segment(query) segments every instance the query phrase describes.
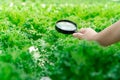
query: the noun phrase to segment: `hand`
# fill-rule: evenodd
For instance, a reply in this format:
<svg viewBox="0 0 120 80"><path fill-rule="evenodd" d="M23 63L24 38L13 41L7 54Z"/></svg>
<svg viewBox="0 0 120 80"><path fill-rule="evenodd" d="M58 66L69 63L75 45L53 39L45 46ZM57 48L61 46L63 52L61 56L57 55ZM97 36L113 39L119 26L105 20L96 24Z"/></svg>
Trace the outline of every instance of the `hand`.
<svg viewBox="0 0 120 80"><path fill-rule="evenodd" d="M79 39L94 40L95 40L95 37L98 33L94 30L91 28L81 28L80 31L76 32L78 33L73 33L73 36Z"/></svg>

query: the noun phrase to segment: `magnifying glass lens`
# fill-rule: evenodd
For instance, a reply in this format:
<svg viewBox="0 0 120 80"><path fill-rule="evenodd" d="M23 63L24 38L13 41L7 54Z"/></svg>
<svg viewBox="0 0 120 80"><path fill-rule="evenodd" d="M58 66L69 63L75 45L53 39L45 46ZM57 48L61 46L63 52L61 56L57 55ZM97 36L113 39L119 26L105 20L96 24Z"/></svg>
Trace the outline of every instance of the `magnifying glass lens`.
<svg viewBox="0 0 120 80"><path fill-rule="evenodd" d="M58 28L63 29L61 30L71 31L76 30L76 26L71 23L67 22L61 22L57 23Z"/></svg>
<svg viewBox="0 0 120 80"><path fill-rule="evenodd" d="M77 26L74 22L67 20L60 20L56 23L55 27L57 31L65 34L71 34L75 32L76 32L77 28Z"/></svg>

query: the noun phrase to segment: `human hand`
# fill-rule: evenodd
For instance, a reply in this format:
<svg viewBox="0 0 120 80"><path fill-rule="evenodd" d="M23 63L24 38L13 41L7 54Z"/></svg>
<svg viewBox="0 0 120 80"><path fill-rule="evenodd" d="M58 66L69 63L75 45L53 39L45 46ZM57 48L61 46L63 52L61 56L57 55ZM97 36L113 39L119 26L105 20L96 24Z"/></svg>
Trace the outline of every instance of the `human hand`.
<svg viewBox="0 0 120 80"><path fill-rule="evenodd" d="M96 36L98 33L94 30L91 28L81 28L80 31L76 32L78 33L73 33L73 36L79 39L91 40L95 40Z"/></svg>

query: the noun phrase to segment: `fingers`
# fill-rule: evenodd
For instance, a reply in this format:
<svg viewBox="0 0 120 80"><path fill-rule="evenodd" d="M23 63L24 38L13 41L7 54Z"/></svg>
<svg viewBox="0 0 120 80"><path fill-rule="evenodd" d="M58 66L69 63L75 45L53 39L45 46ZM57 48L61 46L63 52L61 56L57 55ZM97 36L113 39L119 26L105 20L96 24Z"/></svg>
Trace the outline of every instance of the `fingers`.
<svg viewBox="0 0 120 80"><path fill-rule="evenodd" d="M82 28L77 32L82 33L84 34L86 32L87 28Z"/></svg>
<svg viewBox="0 0 120 80"><path fill-rule="evenodd" d="M73 36L79 39L82 39L83 38L83 34L81 33L73 33Z"/></svg>
<svg viewBox="0 0 120 80"><path fill-rule="evenodd" d="M88 28L81 28L78 32L73 34L73 36L79 39L83 39L83 36L87 29Z"/></svg>

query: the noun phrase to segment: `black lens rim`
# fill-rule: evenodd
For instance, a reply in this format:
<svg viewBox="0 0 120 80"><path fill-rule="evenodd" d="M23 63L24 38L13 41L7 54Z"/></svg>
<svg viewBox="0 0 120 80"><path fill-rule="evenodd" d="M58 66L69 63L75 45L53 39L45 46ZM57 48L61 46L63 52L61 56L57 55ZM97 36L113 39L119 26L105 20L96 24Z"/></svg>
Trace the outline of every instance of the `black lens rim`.
<svg viewBox="0 0 120 80"><path fill-rule="evenodd" d="M76 32L77 30L77 24L72 21L68 20L61 20L57 21L55 25L55 29L59 32L65 34L72 34ZM59 23L60 22L69 22L73 24L74 26L75 24L76 30L72 31L66 31L61 29L57 27L57 23Z"/></svg>

